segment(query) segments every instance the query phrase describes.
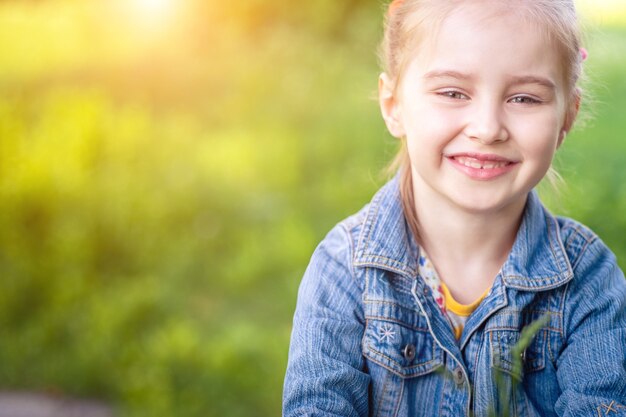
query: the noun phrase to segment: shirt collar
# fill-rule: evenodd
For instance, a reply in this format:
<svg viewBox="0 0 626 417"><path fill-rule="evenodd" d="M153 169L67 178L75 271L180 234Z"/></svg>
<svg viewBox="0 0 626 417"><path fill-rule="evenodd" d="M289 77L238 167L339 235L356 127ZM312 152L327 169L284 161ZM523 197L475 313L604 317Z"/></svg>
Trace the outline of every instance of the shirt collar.
<svg viewBox="0 0 626 417"><path fill-rule="evenodd" d="M558 221L543 206L535 192L529 194L522 221L513 248L501 270L501 275L504 286L533 291L538 291L556 287L570 280L573 276L572 268L560 238ZM354 267L373 267L388 270L414 279L418 273L418 264L419 248L404 217L399 188L399 182L397 176L380 189L367 208L360 235L355 250Z"/></svg>

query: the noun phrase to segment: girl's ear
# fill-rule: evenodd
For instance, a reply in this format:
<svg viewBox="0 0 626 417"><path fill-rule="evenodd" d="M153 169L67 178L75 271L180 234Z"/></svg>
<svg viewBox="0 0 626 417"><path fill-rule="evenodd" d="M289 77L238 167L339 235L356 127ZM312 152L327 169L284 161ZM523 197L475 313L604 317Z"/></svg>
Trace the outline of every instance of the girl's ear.
<svg viewBox="0 0 626 417"><path fill-rule="evenodd" d="M578 88L575 89L574 96L569 105L565 118L564 122L563 127L559 136L557 147L560 147L564 140L566 135L571 129L575 121L579 111L581 102L581 90Z"/></svg>
<svg viewBox="0 0 626 417"><path fill-rule="evenodd" d="M401 119L401 112L399 107L399 103L395 96L395 84L386 73L382 73L379 77L378 89L379 95L379 103L382 115L388 130L393 137L400 138L405 136L404 128Z"/></svg>

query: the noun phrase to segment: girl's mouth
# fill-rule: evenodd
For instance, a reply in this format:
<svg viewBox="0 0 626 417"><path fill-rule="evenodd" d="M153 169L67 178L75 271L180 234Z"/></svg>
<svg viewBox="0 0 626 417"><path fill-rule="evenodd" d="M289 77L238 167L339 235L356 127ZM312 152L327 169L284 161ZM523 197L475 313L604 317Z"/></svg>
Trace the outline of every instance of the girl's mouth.
<svg viewBox="0 0 626 417"><path fill-rule="evenodd" d="M463 154L448 155L447 158L452 164L457 169L473 180L491 180L501 176L511 171L518 163L502 156L490 154L471 154L465 153Z"/></svg>
<svg viewBox="0 0 626 417"><path fill-rule="evenodd" d="M463 156L459 156L452 158L456 160L455 161L464 166L479 169L491 169L503 167L511 164L512 162L508 161L504 161L482 160L471 157Z"/></svg>

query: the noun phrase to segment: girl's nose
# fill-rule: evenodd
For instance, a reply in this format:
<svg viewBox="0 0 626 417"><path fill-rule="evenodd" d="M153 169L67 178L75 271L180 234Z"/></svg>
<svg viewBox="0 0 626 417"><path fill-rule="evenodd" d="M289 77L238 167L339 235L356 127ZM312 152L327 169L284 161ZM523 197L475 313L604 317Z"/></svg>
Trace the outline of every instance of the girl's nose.
<svg viewBox="0 0 626 417"><path fill-rule="evenodd" d="M502 109L495 103L486 103L478 104L472 110L469 116L468 122L465 129L465 134L471 139L483 144L491 144L505 141L509 139L509 133L504 122L504 117L502 113Z"/></svg>

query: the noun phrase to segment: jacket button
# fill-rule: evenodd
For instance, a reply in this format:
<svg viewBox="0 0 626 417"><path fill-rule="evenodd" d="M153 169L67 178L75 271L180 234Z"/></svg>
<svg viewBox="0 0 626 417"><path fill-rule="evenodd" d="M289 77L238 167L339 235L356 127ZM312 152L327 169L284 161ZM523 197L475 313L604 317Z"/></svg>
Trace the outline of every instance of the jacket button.
<svg viewBox="0 0 626 417"><path fill-rule="evenodd" d="M464 377L463 370L459 367L454 370L453 375L454 380L457 386L462 386L464 382Z"/></svg>
<svg viewBox="0 0 626 417"><path fill-rule="evenodd" d="M412 344L408 344L403 348L402 352L405 359L409 362L410 362L415 358L416 352L415 346Z"/></svg>

